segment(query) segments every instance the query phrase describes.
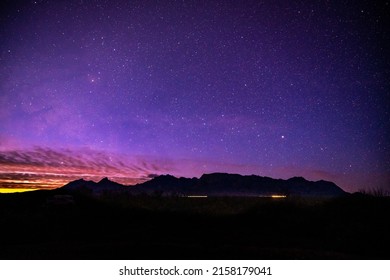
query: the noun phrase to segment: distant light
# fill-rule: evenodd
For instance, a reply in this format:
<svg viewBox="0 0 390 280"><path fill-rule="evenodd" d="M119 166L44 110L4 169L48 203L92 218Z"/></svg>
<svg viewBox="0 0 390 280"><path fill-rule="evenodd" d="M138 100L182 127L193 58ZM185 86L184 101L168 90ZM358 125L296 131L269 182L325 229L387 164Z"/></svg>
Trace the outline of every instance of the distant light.
<svg viewBox="0 0 390 280"><path fill-rule="evenodd" d="M284 195L260 195L257 197L264 198L285 198L288 196Z"/></svg>
<svg viewBox="0 0 390 280"><path fill-rule="evenodd" d="M272 198L285 198L288 196L284 195L271 195Z"/></svg>
<svg viewBox="0 0 390 280"><path fill-rule="evenodd" d="M191 195L186 197L190 198L206 198L209 196L205 195Z"/></svg>

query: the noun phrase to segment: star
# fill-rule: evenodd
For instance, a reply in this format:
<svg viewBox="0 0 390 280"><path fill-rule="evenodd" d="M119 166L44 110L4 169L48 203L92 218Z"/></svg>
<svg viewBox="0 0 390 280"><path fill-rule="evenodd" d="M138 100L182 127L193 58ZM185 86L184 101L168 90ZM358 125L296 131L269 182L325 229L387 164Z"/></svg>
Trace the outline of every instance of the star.
<svg viewBox="0 0 390 280"><path fill-rule="evenodd" d="M5 38L0 47L1 60L0 69L0 152L8 151L1 155L0 170L14 166L8 173L17 174L18 170L34 171L52 162L47 158L66 147L69 157L86 157L80 150L94 151L116 165L112 172L123 180L133 182L161 172L190 177L201 176L203 172L225 171L282 178L292 175L284 170L296 166L296 176L306 176L314 180L328 179L351 190L380 186L388 187L390 144L388 133L390 129L387 74L390 70L383 53L387 46L383 39L389 37L389 30L379 23L387 6L358 0L348 6L343 3L309 3L304 6L288 1L282 9L272 2L249 1L249 5L240 5L231 1L217 0L208 6L173 1L167 6L157 1L135 4L131 1L118 1L114 4L109 1L58 1L55 6L42 1L7 1L2 7L0 37ZM75 160L73 166L69 165L69 173L57 176L77 179L78 174L91 174ZM31 151L32 147L51 150L44 155ZM125 164L121 156L127 159L138 157L143 159ZM0 186L6 176L0 174ZM346 168L351 172L341 175ZM42 170L38 175L46 178ZM58 182L58 178L47 179Z"/></svg>

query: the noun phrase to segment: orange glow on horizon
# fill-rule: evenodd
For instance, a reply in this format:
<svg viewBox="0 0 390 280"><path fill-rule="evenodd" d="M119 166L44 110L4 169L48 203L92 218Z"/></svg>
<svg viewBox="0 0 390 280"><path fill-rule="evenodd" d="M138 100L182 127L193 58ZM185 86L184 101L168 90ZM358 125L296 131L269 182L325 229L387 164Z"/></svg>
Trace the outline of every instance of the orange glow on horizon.
<svg viewBox="0 0 390 280"><path fill-rule="evenodd" d="M8 193L23 192L33 190L51 190L59 188L67 184L72 181L80 179L89 180L96 182L100 181L104 176L83 176L63 174L61 177L43 177L47 174L42 174L42 178L39 178L39 174L36 178L26 179L0 179L0 193ZM143 182L145 181L136 178L116 177L109 176L110 180L125 185L132 185Z"/></svg>
<svg viewBox="0 0 390 280"><path fill-rule="evenodd" d="M34 191L38 189L26 188L0 188L0 193L19 193L21 192Z"/></svg>

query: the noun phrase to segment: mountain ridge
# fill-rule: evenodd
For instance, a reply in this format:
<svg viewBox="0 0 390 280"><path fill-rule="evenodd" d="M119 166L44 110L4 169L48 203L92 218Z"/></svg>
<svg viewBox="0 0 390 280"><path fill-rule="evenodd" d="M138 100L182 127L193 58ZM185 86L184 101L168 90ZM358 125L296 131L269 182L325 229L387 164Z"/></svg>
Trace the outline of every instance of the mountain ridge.
<svg viewBox="0 0 390 280"><path fill-rule="evenodd" d="M322 180L316 181L309 181L302 177L294 177L287 179L277 179L255 175L246 175L223 173L211 173L204 174L199 178L194 178L176 177L168 174L157 176L148 181L134 185L127 186L111 181L106 177L98 182L88 181L80 179L70 182L59 189L70 191L83 191L98 195L107 192L121 192L133 195L140 195L189 196L197 195L208 196L270 196L274 195L291 196L336 197L348 194L334 183Z"/></svg>

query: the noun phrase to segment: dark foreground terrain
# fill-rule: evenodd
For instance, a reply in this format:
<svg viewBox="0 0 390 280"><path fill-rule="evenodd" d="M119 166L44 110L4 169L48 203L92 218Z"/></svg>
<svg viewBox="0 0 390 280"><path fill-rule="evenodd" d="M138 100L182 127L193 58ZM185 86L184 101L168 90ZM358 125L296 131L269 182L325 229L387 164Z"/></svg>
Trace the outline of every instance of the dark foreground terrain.
<svg viewBox="0 0 390 280"><path fill-rule="evenodd" d="M335 199L286 198L282 199L262 198L209 198L108 196L94 198L85 194L72 194L74 202L53 203L52 198L56 191L38 191L29 193L0 195L0 259L7 259L390 259L389 226L390 200L387 198L353 195Z"/></svg>

